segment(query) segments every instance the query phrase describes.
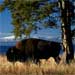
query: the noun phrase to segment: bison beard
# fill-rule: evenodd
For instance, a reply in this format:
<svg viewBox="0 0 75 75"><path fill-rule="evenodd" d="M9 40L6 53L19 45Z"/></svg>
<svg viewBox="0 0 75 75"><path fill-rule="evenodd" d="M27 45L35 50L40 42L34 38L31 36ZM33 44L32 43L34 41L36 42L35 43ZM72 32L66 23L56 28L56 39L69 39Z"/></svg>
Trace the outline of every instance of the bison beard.
<svg viewBox="0 0 75 75"><path fill-rule="evenodd" d="M39 59L48 59L50 57L54 57L55 61L58 62L59 62L60 58L59 59L59 55L61 48L60 43L55 42L51 42L46 40L37 39L32 38L23 40L19 43L22 43L20 45L22 46L17 46L16 48L16 46L9 48L6 54L7 55L7 59L12 62L15 61L22 61L23 62L29 59L31 59L37 63L38 61L39 63Z"/></svg>

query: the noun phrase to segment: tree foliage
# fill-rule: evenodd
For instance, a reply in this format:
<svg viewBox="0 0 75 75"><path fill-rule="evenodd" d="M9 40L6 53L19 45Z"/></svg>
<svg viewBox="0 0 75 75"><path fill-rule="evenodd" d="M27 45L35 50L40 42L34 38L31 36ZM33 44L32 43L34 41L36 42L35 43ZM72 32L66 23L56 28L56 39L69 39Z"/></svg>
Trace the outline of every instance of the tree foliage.
<svg viewBox="0 0 75 75"><path fill-rule="evenodd" d="M28 35L29 35L32 31L33 30L39 29L38 28L35 24L35 22L40 21L47 17L47 15L48 17L51 12L52 12L52 8L56 6L58 4L52 4L54 3L51 4L47 2L49 1L41 0L4 0L3 4L0 5L0 11L5 10L3 9L8 8L10 11L12 15L12 25L14 26L14 30L13 31L16 36L17 37L23 35L21 34ZM52 22L50 22L50 23L56 25Z"/></svg>
<svg viewBox="0 0 75 75"><path fill-rule="evenodd" d="M0 11L2 11L6 8L8 8L10 11L12 15L12 24L14 27L13 33L14 33L16 37L20 36L20 38L23 34L28 36L33 30L36 30L40 28L37 26L36 27L36 22L41 22L44 18L48 17L50 19L42 24L46 27L55 27L56 26L56 22L55 22L51 20L53 18L51 17L50 16L51 13L59 11L58 9L57 11L53 9L56 7L58 8L58 3L57 2L51 3L47 0L4 0L4 1L0 6ZM63 0L58 0L61 1ZM55 19L54 17L53 19Z"/></svg>

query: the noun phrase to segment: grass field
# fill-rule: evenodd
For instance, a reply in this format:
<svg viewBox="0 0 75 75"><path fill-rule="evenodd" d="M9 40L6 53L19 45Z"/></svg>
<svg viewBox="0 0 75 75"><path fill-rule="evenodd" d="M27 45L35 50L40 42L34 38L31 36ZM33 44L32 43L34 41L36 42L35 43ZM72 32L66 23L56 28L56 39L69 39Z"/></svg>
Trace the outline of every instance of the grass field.
<svg viewBox="0 0 75 75"><path fill-rule="evenodd" d="M6 56L4 55L0 55L0 75L75 75L75 61L74 61L70 64L69 65L65 63L62 61L61 60L60 64L57 64L53 58L52 57L47 60L47 61L44 59L40 60L40 65L39 63L37 64L33 64L35 63L28 61L30 62L26 62L22 63L18 61L14 63L15 62L12 63L8 61L7 60Z"/></svg>

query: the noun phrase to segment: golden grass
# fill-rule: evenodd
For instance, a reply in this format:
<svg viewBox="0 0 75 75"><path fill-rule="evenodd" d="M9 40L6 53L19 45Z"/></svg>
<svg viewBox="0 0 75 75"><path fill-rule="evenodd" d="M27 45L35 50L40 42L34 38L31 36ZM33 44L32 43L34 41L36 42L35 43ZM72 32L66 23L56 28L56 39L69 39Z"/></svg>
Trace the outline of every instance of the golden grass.
<svg viewBox="0 0 75 75"><path fill-rule="evenodd" d="M53 58L52 57L47 60L47 61L44 59L40 60L41 63L39 64L40 63L36 64L35 64L32 62L28 62L22 63L18 61L14 63L15 62L12 63L8 61L7 60L6 56L0 55L0 75L75 75L75 61L74 61L70 64L69 65L64 63L57 64Z"/></svg>

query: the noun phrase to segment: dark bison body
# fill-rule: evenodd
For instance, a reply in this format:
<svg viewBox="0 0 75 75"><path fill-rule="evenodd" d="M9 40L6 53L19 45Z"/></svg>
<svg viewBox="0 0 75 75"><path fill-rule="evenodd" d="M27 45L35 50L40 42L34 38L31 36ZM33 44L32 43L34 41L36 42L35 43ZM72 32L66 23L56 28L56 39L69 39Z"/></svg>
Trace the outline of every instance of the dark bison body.
<svg viewBox="0 0 75 75"><path fill-rule="evenodd" d="M38 59L48 59L50 57L54 57L54 58L57 62L59 59L59 55L61 48L60 43L48 41L46 40L37 39L32 38L23 40L22 41L17 43L16 46L9 48L6 54L7 55L7 59L10 61L25 61L29 59L31 59L37 62L40 60Z"/></svg>

